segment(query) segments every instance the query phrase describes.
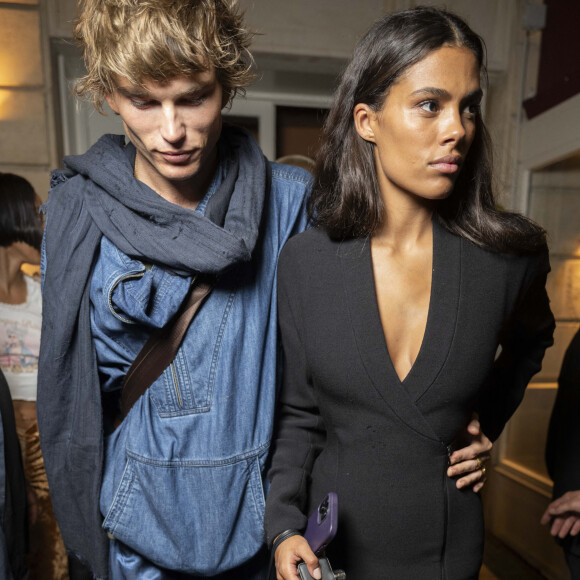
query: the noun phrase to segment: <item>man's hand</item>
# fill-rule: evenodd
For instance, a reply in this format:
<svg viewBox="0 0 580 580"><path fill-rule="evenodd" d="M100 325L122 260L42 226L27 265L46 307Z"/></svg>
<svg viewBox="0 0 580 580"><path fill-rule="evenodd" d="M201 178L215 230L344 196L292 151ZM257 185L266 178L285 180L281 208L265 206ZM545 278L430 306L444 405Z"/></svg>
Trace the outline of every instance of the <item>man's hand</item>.
<svg viewBox="0 0 580 580"><path fill-rule="evenodd" d="M282 542L276 550L275 555L276 576L277 580L295 580L300 578L297 571L297 565L300 561L304 561L307 565L310 575L316 579L321 579L321 574L318 559L311 549L307 541L300 535L294 535Z"/></svg>
<svg viewBox="0 0 580 580"><path fill-rule="evenodd" d="M540 520L543 525L551 524L550 534L562 538L568 535L575 536L580 533L580 490L567 492L559 498L550 503Z"/></svg>
<svg viewBox="0 0 580 580"><path fill-rule="evenodd" d="M448 477L458 477L456 484L458 489L469 487L475 492L480 491L484 485L486 469L484 462L489 459L492 447L492 443L481 430L478 415L474 413L471 421L466 429L467 432L466 439L471 442L466 446L452 453L449 458L450 466L447 471Z"/></svg>

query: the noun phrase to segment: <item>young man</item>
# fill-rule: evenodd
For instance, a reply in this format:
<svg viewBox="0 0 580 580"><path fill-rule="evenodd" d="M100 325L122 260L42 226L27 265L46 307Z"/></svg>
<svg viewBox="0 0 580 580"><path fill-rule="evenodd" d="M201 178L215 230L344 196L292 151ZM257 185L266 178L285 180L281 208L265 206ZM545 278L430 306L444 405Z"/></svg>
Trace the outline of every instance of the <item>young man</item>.
<svg viewBox="0 0 580 580"><path fill-rule="evenodd" d="M84 155L65 159L66 170L53 173L44 243L44 315L39 394L39 419L43 448L56 513L68 551L86 563L97 578L174 578L182 575L238 579L264 578L263 474L271 437L277 368L275 274L278 255L287 238L306 227L304 205L310 175L301 169L269 163L253 139L243 131L222 127L221 109L251 80L248 34L239 15L227 0L83 0L75 34L82 47L88 72L76 89L100 108L103 97L123 121L127 139L106 135ZM112 429L124 376L152 331L167 324L183 302L197 273L217 275L217 283L185 335L175 359L133 407L119 427Z"/></svg>

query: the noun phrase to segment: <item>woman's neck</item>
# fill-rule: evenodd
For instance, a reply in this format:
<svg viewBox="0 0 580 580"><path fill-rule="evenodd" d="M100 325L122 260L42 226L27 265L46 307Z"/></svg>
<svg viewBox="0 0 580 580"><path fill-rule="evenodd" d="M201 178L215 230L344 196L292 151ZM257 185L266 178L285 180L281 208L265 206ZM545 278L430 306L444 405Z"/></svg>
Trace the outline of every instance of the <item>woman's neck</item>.
<svg viewBox="0 0 580 580"><path fill-rule="evenodd" d="M20 304L26 301L27 293L25 277L20 268L22 264L22 259L13 252L10 247L0 247L0 302L11 304Z"/></svg>
<svg viewBox="0 0 580 580"><path fill-rule="evenodd" d="M385 203L385 214L382 226L373 235L374 244L389 246L397 251L415 250L424 243L430 244L432 239L432 223L434 210L432 204L419 202L408 198L395 200Z"/></svg>

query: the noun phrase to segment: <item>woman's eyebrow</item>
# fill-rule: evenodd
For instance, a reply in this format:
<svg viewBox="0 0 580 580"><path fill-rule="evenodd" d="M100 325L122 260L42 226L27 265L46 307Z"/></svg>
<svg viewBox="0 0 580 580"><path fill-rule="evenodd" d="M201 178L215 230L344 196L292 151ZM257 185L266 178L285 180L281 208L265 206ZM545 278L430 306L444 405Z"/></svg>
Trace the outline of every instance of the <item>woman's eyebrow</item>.
<svg viewBox="0 0 580 580"><path fill-rule="evenodd" d="M434 96L442 98L450 98L451 94L447 90L439 88L431 87L423 87L412 92L410 96L416 96L427 95Z"/></svg>
<svg viewBox="0 0 580 580"><path fill-rule="evenodd" d="M424 87L412 92L410 96L419 96L424 95L433 96L441 98L451 98L451 94L447 90L439 88L433 87ZM483 94L483 90L479 88L470 92L464 96L462 100L470 100L478 98L482 98Z"/></svg>

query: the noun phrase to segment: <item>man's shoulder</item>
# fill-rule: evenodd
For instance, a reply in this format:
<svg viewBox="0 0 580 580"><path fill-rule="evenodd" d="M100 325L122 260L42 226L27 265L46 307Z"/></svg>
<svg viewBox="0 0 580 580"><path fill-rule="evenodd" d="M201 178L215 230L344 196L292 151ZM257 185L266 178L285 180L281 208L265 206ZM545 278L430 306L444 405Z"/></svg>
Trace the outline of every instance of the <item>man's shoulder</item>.
<svg viewBox="0 0 580 580"><path fill-rule="evenodd" d="M306 188L310 188L312 183L312 175L306 170L296 166L282 164L274 162L270 162L270 166L272 171L272 180L282 183L293 184Z"/></svg>
<svg viewBox="0 0 580 580"><path fill-rule="evenodd" d="M309 172L299 167L270 162L272 181L272 195L280 197L285 200L293 200L296 204L301 204L311 190L313 178Z"/></svg>
<svg viewBox="0 0 580 580"><path fill-rule="evenodd" d="M121 135L105 134L98 139L85 153L77 155L67 155L63 160L64 167L56 169L51 172L50 186L51 190L63 190L67 190L71 182L77 186L85 180L93 180L93 174L117 174L122 166L132 175L132 166L122 153L125 147L125 137Z"/></svg>
<svg viewBox="0 0 580 580"><path fill-rule="evenodd" d="M268 207L268 220L279 224L282 232L287 232L282 236L285 238L305 229L307 224L306 213L306 201L311 189L312 177L307 171L297 167L270 162L271 174L271 183Z"/></svg>

